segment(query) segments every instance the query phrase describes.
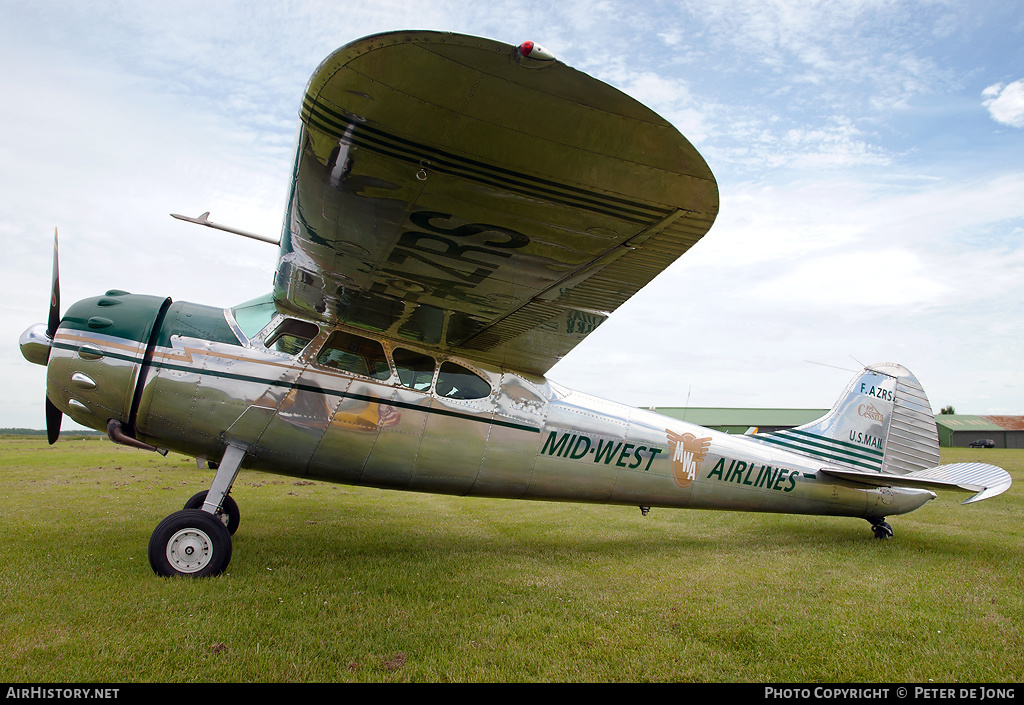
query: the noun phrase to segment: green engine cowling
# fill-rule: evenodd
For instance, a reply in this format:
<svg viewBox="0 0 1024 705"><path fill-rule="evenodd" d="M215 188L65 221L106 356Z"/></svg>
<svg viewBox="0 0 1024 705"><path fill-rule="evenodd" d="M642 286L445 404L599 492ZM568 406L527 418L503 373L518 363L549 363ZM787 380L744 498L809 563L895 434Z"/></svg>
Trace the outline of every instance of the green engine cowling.
<svg viewBox="0 0 1024 705"><path fill-rule="evenodd" d="M81 300L70 307L62 318L51 345L47 369L47 396L52 403L76 422L90 428L106 431L111 420L116 420L122 427L132 428L136 392L153 340L153 334L171 299L112 290L101 296Z"/></svg>

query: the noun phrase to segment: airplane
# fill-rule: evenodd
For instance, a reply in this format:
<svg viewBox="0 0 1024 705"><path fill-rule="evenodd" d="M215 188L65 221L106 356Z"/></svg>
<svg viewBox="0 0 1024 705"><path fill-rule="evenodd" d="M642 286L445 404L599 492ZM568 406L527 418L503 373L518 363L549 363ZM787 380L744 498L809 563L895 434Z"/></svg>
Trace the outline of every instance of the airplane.
<svg viewBox="0 0 1024 705"><path fill-rule="evenodd" d="M112 289L60 311L56 233L48 324L31 326L19 340L25 359L46 366L46 418L49 443L57 441L63 414L86 427L105 431L113 442L148 450L186 454L215 470L211 484L158 524L147 547L150 564L159 576L213 577L227 569L241 514L230 492L240 469L380 488L469 496L597 503L640 507L715 509L866 518L876 538L893 536L887 517L916 510L945 489L972 493L966 504L998 495L1012 485L1005 470L983 463L939 464L938 438L930 404L917 378L898 363L865 366L822 419L788 430L731 435L567 389L545 375L619 306L707 234L719 210L718 184L702 156L669 122L622 92L561 62L532 41L515 46L487 39L434 31L397 31L361 38L336 50L315 70L304 93L291 184L280 240L278 262L270 294L224 309ZM204 215L174 217L260 239L259 235L218 225Z"/></svg>

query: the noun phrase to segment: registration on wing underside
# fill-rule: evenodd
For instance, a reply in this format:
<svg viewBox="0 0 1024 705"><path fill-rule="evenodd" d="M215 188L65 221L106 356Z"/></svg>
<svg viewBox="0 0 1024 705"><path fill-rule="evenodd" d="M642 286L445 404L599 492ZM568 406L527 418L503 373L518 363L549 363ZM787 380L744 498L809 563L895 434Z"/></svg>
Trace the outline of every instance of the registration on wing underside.
<svg viewBox="0 0 1024 705"><path fill-rule="evenodd" d="M274 295L282 305L331 322L346 323L451 351L473 351L474 358L540 373L559 360L616 308L705 234L717 212L717 185L702 159L683 137L649 110L602 83L559 64L534 72L511 64L494 43L454 46L411 32L410 39L361 53L331 57L311 80L302 111L303 125ZM545 120L518 109L497 110L495 105L520 106L525 102L546 106Z"/></svg>

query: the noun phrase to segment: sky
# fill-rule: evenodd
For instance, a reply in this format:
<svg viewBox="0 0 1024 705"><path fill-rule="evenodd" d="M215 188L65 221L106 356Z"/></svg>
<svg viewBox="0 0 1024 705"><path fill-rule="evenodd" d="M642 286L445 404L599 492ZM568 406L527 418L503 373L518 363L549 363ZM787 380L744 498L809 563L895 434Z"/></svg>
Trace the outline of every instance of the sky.
<svg viewBox="0 0 1024 705"><path fill-rule="evenodd" d="M7 343L0 346L1 427L44 427L45 370L22 359L16 342L23 329L47 318L53 232L59 230L62 305L114 288L227 307L271 291L276 247L174 220L168 213L201 214L243 230L275 235L280 232L302 92L315 66L335 48L368 34L399 29L435 29L482 36L514 44L534 40L561 60L634 96L671 121L702 153L719 182L721 214L706 237L615 313L548 374L566 387L636 406L828 408L862 364L898 361L922 382L935 411L948 404L963 414L1024 414L1024 4L999 0L719 0L457 1L123 2L0 2L0 239L3 243L0 312Z"/></svg>

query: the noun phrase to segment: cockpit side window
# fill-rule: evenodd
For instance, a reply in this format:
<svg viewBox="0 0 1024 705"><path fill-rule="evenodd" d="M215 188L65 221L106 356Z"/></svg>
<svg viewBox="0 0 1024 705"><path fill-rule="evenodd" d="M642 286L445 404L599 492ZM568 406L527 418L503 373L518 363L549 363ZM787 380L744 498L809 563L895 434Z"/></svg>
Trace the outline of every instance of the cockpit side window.
<svg viewBox="0 0 1024 705"><path fill-rule="evenodd" d="M251 340L270 323L277 311L271 293L235 306L231 311L232 315L244 335Z"/></svg>
<svg viewBox="0 0 1024 705"><path fill-rule="evenodd" d="M466 400L484 398L491 393L490 384L474 372L460 365L446 360L441 364L435 389L438 396L449 398Z"/></svg>
<svg viewBox="0 0 1024 705"><path fill-rule="evenodd" d="M304 321L286 318L267 340L266 347L292 356L297 355L304 349L309 342L319 334L319 328L314 324Z"/></svg>
<svg viewBox="0 0 1024 705"><path fill-rule="evenodd" d="M342 331L334 331L317 356L317 362L323 366L385 381L391 377L391 371L383 347L378 342Z"/></svg>
<svg viewBox="0 0 1024 705"><path fill-rule="evenodd" d="M429 391L432 382L435 365L435 360L430 356L403 348L394 348L392 355L400 381L404 386L421 391Z"/></svg>

